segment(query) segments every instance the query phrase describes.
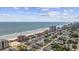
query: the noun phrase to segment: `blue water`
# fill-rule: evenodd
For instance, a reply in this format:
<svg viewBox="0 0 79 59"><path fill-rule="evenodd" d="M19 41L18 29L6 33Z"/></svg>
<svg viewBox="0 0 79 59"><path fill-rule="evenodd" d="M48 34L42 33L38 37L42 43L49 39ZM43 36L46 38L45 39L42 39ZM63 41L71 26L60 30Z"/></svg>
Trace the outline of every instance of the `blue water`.
<svg viewBox="0 0 79 59"><path fill-rule="evenodd" d="M0 37L2 35L13 34L14 33L27 31L36 29L48 27L54 25L62 25L67 23L63 22L0 22Z"/></svg>

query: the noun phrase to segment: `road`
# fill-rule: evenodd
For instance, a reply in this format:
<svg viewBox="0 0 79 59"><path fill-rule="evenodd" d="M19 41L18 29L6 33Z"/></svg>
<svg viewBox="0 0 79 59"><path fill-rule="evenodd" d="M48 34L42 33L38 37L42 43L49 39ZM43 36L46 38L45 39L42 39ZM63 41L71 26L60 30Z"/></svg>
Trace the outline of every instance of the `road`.
<svg viewBox="0 0 79 59"><path fill-rule="evenodd" d="M63 34L59 36L53 40L49 43L42 47L43 48L38 49L39 51L43 51L44 49L45 48L52 44L52 43L60 37L64 35Z"/></svg>

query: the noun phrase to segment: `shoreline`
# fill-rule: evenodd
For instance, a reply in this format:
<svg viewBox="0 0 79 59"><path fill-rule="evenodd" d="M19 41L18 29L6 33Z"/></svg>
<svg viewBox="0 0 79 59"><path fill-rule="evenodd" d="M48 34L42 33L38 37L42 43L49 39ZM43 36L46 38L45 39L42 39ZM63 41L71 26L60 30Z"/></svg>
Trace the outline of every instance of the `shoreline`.
<svg viewBox="0 0 79 59"><path fill-rule="evenodd" d="M41 28L33 30L26 31L22 32L16 33L5 35L0 36L0 39L13 40L14 40L18 37L17 36L21 35L25 35L26 36L31 35L42 32L49 29L49 27L45 27L47 28Z"/></svg>
<svg viewBox="0 0 79 59"><path fill-rule="evenodd" d="M17 36L21 35L25 35L26 36L36 34L42 32L46 30L49 30L49 27L44 27L46 28L41 28L30 30L22 32L13 33L13 34L4 35L0 36L0 39L13 40L14 40L18 37ZM61 27L66 24L62 24L64 25L57 25L57 27Z"/></svg>

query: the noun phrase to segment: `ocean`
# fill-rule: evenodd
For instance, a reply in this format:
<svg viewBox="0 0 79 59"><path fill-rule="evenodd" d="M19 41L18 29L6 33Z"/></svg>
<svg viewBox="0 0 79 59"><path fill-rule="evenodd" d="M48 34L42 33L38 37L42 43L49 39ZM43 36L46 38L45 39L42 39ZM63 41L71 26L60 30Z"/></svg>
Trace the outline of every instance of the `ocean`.
<svg viewBox="0 0 79 59"><path fill-rule="evenodd" d="M16 33L27 31L35 30L36 29L45 28L51 26L59 25L68 24L65 22L0 22L0 36L11 34Z"/></svg>

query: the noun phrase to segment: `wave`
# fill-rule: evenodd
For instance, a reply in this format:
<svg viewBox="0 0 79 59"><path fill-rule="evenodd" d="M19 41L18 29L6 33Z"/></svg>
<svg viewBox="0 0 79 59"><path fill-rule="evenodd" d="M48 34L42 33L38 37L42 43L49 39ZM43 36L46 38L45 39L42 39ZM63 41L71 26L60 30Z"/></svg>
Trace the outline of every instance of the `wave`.
<svg viewBox="0 0 79 59"><path fill-rule="evenodd" d="M27 35L25 36L29 35L41 32L46 30L50 28L47 27L46 28L42 28L29 31L27 31L16 33L5 35L0 36L0 39L8 39L16 37L20 35Z"/></svg>

